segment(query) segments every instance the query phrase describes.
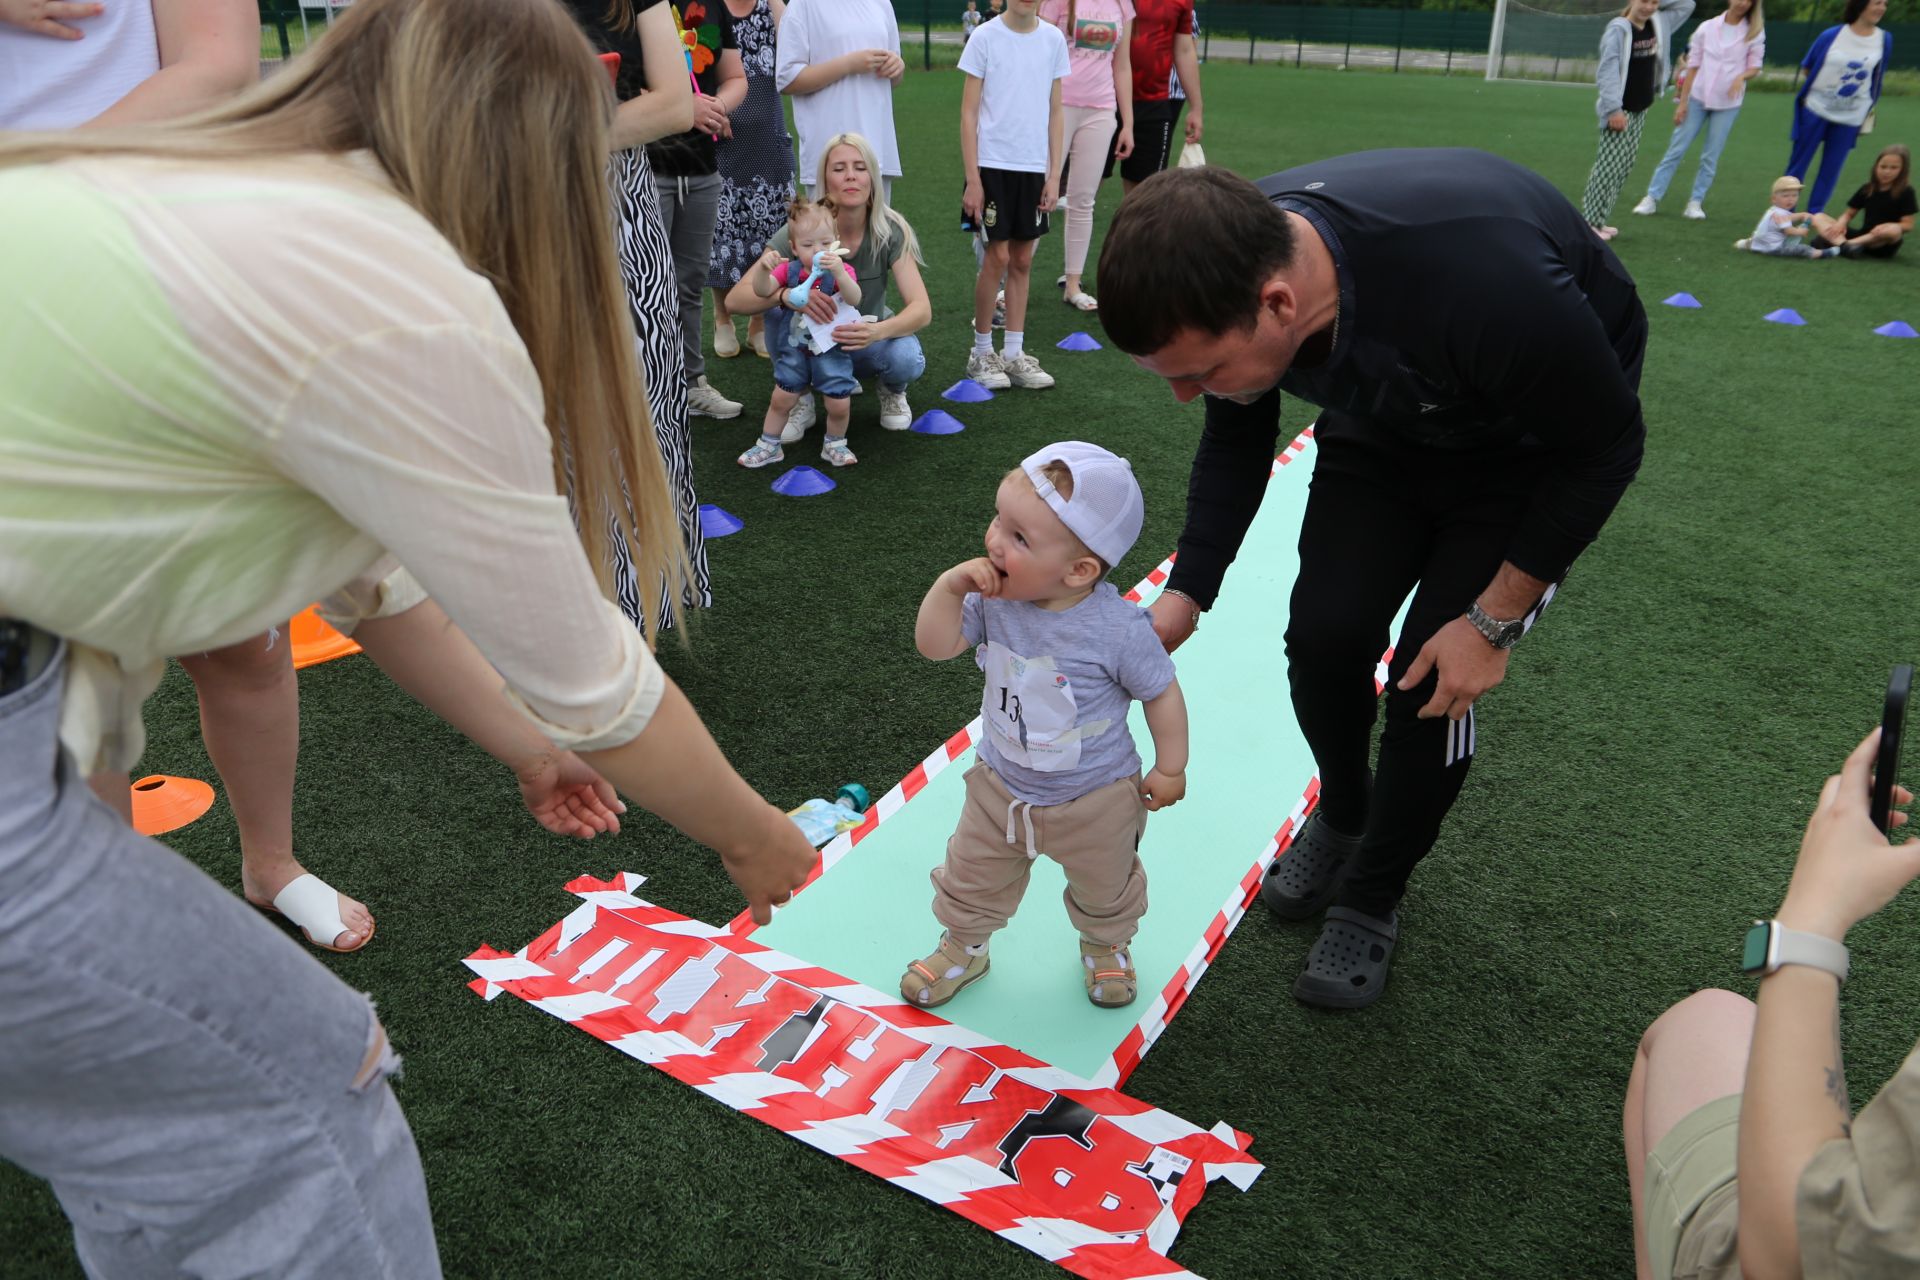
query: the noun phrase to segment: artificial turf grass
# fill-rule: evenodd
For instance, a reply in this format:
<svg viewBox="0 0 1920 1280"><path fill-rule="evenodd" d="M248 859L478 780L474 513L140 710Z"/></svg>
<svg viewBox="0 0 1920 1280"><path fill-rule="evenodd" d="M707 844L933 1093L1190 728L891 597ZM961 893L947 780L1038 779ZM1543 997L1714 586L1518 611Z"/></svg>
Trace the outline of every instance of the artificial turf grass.
<svg viewBox="0 0 1920 1280"><path fill-rule="evenodd" d="M1250 914L1127 1089L1202 1125L1222 1118L1252 1133L1268 1171L1246 1195L1217 1187L1192 1218L1174 1257L1211 1277L1625 1275L1632 1265L1617 1115L1636 1036L1663 1007L1700 985L1733 985L1741 928L1777 904L1817 785L1874 719L1888 664L1920 653L1904 570L1913 563L1910 393L1920 345L1871 335L1887 318L1919 322L1913 263L1777 262L1735 253L1785 155L1786 99L1756 96L1734 131L1704 223L1628 216L1666 139L1656 118L1622 202L1618 248L1649 304L1648 463L1617 514L1480 713L1480 758L1437 848L1413 878L1394 975L1382 1003L1358 1016L1316 1013L1284 993L1315 931ZM635 809L619 839L571 845L533 827L503 773L353 657L302 673L304 740L295 831L314 869L373 906L381 934L364 954L319 961L375 995L409 1070L397 1087L420 1142L448 1274L508 1276L564 1268L591 1275L1047 1276L1055 1269L947 1213L729 1111L515 1001L479 1002L457 960L482 942L516 948L573 906L561 884L580 871L642 870L651 899L715 923L740 907L715 860ZM1038 252L1028 341L1061 385L954 409L969 431L943 440L875 430L873 394L854 399L855 467L822 499L782 500L733 462L764 414L771 367L749 356L709 364L714 383L748 406L739 421L693 421L701 495L746 519L746 532L711 544L718 605L662 657L748 778L787 805L851 778L886 787L977 709L978 677L967 662L927 664L911 651L912 613L935 573L976 550L998 476L1047 439L1088 434L1130 456L1149 496L1146 531L1115 579L1130 585L1174 545L1198 417L1112 350L1076 355L1051 348L1069 330L1100 328L1053 299L1059 229ZM1208 157L1250 174L1369 145L1484 145L1537 168L1577 198L1594 143L1589 95L1576 89L1215 64L1208 66ZM962 373L973 264L957 222L956 78L909 75L895 107L910 174L896 190L926 245L935 315L916 412ZM1856 1105L1890 1075L1914 1040L1916 906L1904 900L1856 931L1845 1040ZM52 1197L14 1170L0 1169L0 1275L77 1275ZM150 707L147 770L213 778L198 742L189 686L175 671ZM167 841L234 886L239 852L225 803ZM1873 141L1914 138L1920 105L1890 98ZM1288 715L1276 634L1272 669L1249 674L1249 692ZM1758 320L1783 305L1809 318L1803 330ZM1657 300L1684 288L1706 308L1674 312ZM1850 193L1873 150L1863 145L1839 190ZM1306 424L1309 410L1286 403L1285 435ZM1186 803L1221 803L1196 776ZM1263 800L1283 816L1293 778Z"/></svg>

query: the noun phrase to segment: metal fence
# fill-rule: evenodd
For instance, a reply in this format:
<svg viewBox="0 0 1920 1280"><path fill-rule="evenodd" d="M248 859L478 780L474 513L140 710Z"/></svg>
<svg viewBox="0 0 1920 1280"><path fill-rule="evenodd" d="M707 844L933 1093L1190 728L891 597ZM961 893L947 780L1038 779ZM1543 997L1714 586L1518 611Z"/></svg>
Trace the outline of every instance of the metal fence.
<svg viewBox="0 0 1920 1280"><path fill-rule="evenodd" d="M1493 14L1492 0L1432 0L1372 6L1332 3L1238 3L1201 0L1197 5L1202 59L1445 74L1485 75ZM960 19L966 0L893 0L906 58L924 68L955 65L961 48ZM290 56L318 34L350 0L260 0L263 69ZM1838 21L1846 0L1821 0L1810 20L1767 22L1767 64L1784 75L1796 67L1815 35ZM1591 80L1595 38L1589 26L1569 31L1567 49L1540 49L1537 78ZM1887 27L1896 35L1889 69L1920 69L1920 28ZM1696 22L1691 22L1677 35L1675 49L1683 48ZM1712 17L1722 6L1707 0L1702 17Z"/></svg>
<svg viewBox="0 0 1920 1280"><path fill-rule="evenodd" d="M1494 9L1493 0L1413 0L1370 6L1335 3L1239 3L1202 0L1196 5L1202 59L1484 76ZM960 46L959 22L966 0L893 0L908 62L928 68L956 63ZM1815 35L1838 22L1846 0L1820 0L1809 20L1767 22L1767 64L1786 73L1797 66ZM1587 25L1569 31L1567 49L1544 48L1541 78L1564 78L1555 62L1564 62L1566 75L1590 81L1598 34ZM1889 69L1920 68L1920 30L1888 26L1896 37ZM1711 18L1724 6L1705 0L1699 19ZM1681 29L1675 48L1683 48L1697 20Z"/></svg>

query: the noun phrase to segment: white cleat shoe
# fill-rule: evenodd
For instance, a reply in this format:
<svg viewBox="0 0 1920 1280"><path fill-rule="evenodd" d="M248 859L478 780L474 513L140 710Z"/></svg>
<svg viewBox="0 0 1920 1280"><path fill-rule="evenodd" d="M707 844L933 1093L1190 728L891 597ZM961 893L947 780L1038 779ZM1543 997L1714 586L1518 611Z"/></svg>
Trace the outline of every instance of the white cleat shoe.
<svg viewBox="0 0 1920 1280"><path fill-rule="evenodd" d="M1652 196L1646 195L1630 210L1634 215L1654 215L1657 211L1657 203Z"/></svg>
<svg viewBox="0 0 1920 1280"><path fill-rule="evenodd" d="M1686 205L1683 212L1683 217L1690 220L1704 220L1707 216L1700 202L1696 200L1690 200Z"/></svg>

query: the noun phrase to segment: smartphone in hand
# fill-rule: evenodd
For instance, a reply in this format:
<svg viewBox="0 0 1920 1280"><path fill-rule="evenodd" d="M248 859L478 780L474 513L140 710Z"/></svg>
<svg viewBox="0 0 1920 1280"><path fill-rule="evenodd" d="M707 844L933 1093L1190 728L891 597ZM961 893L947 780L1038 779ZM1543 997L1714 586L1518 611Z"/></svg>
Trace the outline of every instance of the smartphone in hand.
<svg viewBox="0 0 1920 1280"><path fill-rule="evenodd" d="M1884 833L1889 833L1905 717L1915 670L1911 664L1901 664L1894 667L1889 680L1884 703L1881 737L1870 791L1870 819Z"/></svg>

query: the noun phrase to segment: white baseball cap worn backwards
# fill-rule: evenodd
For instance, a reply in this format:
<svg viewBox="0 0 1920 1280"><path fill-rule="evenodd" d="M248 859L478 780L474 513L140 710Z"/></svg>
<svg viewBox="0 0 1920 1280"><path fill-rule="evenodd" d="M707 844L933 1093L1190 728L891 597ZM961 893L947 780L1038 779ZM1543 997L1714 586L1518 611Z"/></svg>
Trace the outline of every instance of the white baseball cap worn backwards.
<svg viewBox="0 0 1920 1280"><path fill-rule="evenodd" d="M1123 559L1139 536L1144 520L1144 498L1127 460L1100 446L1078 441L1065 441L1046 446L1028 456L1021 465L1040 497L1082 543L1111 568ZM1051 462L1065 463L1073 477L1071 498L1062 497L1040 468Z"/></svg>

